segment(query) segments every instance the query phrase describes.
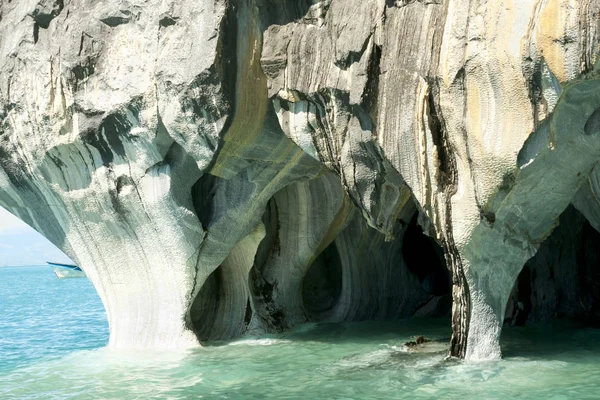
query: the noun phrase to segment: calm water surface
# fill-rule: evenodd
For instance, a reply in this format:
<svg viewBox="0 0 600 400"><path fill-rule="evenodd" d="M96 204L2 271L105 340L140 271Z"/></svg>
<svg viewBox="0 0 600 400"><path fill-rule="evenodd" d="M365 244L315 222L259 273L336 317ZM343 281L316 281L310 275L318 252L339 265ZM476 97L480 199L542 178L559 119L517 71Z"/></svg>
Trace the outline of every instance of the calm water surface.
<svg viewBox="0 0 600 400"><path fill-rule="evenodd" d="M409 353L402 344L421 333L432 339L447 339L450 334L448 322L419 320L406 322L338 324L309 324L294 332L262 338L253 338L221 343L188 352L120 352L104 349L108 339L108 330L101 302L88 279L57 280L49 267L28 267L24 268L0 268L0 399L179 399L196 398L219 399L361 399L600 399L600 330L580 329L564 324L558 324L507 329L503 337L504 359L496 362L468 363L445 360L445 343L433 343L426 353Z"/></svg>

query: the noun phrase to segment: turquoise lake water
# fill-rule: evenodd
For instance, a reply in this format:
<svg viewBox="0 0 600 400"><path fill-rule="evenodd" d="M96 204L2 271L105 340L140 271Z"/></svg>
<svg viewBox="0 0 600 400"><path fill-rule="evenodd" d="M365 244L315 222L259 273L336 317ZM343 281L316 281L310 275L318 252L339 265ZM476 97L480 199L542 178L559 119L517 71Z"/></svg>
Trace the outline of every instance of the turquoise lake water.
<svg viewBox="0 0 600 400"><path fill-rule="evenodd" d="M504 359L496 362L470 363L446 360L445 340L450 336L449 320L422 320L341 324L309 324L294 332L260 338L251 338L221 343L187 352L124 352L105 349L108 338L108 329L102 304L88 279L57 279L49 267L23 267L19 268L0 268L0 399L361 399L600 399L600 330L576 327L565 323L505 329L503 336ZM420 334L443 341L427 346L429 353L410 353L402 344Z"/></svg>

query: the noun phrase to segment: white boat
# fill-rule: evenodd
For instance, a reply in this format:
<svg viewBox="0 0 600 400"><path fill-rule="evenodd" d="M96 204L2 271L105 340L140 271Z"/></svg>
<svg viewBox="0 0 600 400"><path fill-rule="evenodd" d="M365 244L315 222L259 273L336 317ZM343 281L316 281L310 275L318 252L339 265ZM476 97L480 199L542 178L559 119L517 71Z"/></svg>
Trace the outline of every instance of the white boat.
<svg viewBox="0 0 600 400"><path fill-rule="evenodd" d="M54 267L54 271L58 279L71 278L79 278L86 277L85 273L77 265L60 263L50 262L46 263Z"/></svg>

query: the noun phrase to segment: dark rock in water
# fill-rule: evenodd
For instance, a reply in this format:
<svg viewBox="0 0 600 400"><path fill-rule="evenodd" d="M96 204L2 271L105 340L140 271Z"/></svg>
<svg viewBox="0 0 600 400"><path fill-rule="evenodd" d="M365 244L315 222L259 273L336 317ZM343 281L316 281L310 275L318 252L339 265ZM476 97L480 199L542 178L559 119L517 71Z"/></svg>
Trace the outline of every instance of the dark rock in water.
<svg viewBox="0 0 600 400"><path fill-rule="evenodd" d="M404 345L408 347L414 347L431 341L423 336L421 334L419 337L418 335L415 341L410 341L405 343Z"/></svg>
<svg viewBox="0 0 600 400"><path fill-rule="evenodd" d="M432 340L428 339L423 336L416 336L415 341L411 341L404 343L406 349L398 354L400 357L403 353L406 357L414 353L438 353L447 352L449 348L450 338Z"/></svg>

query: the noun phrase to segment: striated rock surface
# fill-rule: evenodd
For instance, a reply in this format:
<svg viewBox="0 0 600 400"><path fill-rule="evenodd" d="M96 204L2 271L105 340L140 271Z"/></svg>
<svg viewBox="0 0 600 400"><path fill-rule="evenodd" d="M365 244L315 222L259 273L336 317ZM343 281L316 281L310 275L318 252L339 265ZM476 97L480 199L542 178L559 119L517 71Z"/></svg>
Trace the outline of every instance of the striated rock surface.
<svg viewBox="0 0 600 400"><path fill-rule="evenodd" d="M598 315L594 245L600 225L600 70L595 68L600 42L600 2L595 0L451 1L332 0L126 1L13 0L0 3L0 204L39 231L82 266L105 304L110 326L110 347L173 348L196 346L201 341L289 329L307 321L343 321L449 315L451 306L453 335L450 355L475 359L499 358L501 325L561 316L581 317Z"/></svg>

